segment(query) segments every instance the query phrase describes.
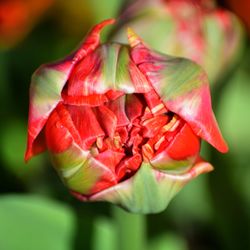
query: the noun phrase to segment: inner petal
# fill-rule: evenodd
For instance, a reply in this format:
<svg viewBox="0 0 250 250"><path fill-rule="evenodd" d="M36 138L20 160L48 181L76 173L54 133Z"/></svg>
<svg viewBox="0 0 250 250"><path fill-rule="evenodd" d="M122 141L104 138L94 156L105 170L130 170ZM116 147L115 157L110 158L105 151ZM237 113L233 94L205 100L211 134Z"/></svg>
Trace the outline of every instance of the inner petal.
<svg viewBox="0 0 250 250"><path fill-rule="evenodd" d="M100 78L101 72L102 63L99 51L98 50L94 53L92 53L87 56L80 61L74 68L73 72L71 74L67 84L67 94L70 96L86 96L94 94L98 93L97 92L97 86L99 78Z"/></svg>
<svg viewBox="0 0 250 250"><path fill-rule="evenodd" d="M117 118L117 127L126 126L128 125L130 121L129 120L126 114L125 109L125 95L124 95L107 104L107 107L114 113Z"/></svg>
<svg viewBox="0 0 250 250"><path fill-rule="evenodd" d="M117 118L115 114L108 108L105 106L99 106L96 110L98 119L102 127L108 136L112 138L114 137L115 132L117 125Z"/></svg>
<svg viewBox="0 0 250 250"><path fill-rule="evenodd" d="M105 134L100 125L92 109L92 108L85 106L74 106L68 105L67 108L71 115L72 121L73 119L74 124L78 131L82 141L82 145L83 149L88 150L96 140L98 136L99 137L103 137L106 135Z"/></svg>
<svg viewBox="0 0 250 250"><path fill-rule="evenodd" d="M124 180L124 179L129 177L134 174L136 170L140 167L142 160L142 158L140 154L136 154L130 157L127 157L121 161L119 165L116 168L116 176L117 174L118 181Z"/></svg>
<svg viewBox="0 0 250 250"><path fill-rule="evenodd" d="M141 97L140 99L139 95L131 94L133 95L126 95L126 112L127 116L132 123L136 118L137 118L142 115L144 109L145 103L145 102Z"/></svg>

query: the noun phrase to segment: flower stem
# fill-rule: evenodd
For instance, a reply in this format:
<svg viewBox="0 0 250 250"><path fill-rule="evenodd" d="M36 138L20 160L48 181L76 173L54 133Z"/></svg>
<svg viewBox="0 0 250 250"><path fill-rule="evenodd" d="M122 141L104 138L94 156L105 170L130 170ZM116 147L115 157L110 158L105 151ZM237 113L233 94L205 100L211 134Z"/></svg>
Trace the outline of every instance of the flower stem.
<svg viewBox="0 0 250 250"><path fill-rule="evenodd" d="M139 214L135 214L129 213L125 211L118 207L114 206L113 209L113 215L114 217L117 230L117 238L118 248L116 249L123 250L145 250L146 248L146 219L145 215Z"/></svg>

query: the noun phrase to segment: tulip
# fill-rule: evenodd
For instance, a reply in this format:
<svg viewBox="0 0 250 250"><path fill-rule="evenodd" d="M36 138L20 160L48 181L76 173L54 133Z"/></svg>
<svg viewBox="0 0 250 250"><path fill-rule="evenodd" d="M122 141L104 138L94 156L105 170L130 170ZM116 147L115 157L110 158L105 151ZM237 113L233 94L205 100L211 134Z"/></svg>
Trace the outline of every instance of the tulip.
<svg viewBox="0 0 250 250"><path fill-rule="evenodd" d="M19 42L30 32L34 25L41 17L53 4L55 0L45 0L41 1L31 0L5 0L0 2L0 49L5 49L14 46Z"/></svg>
<svg viewBox="0 0 250 250"><path fill-rule="evenodd" d="M155 52L147 47L143 42L132 30L128 28L128 37L129 45L114 43L108 43L100 44L100 32L106 25L114 23L114 19L109 19L95 26L80 47L74 52L63 60L58 62L41 66L33 75L30 91L30 105L28 127L28 143L25 157L26 161L35 155L47 149L51 156L54 167L65 184L74 196L84 201L107 201L117 204L130 211L140 213L155 213L163 210L172 198L186 183L200 174L212 170L212 166L208 163L203 161L199 155L200 147L200 139L204 139L221 152L227 152L227 146L221 135L212 110L207 76L201 67L187 59L173 57Z"/></svg>
<svg viewBox="0 0 250 250"><path fill-rule="evenodd" d="M250 34L250 17L249 13L250 7L250 2L247 0L241 0L240 2L235 0L222 0L224 1L218 0L219 4L221 2L224 6L228 8L238 16L239 16L244 23L247 29L248 33L249 36Z"/></svg>
<svg viewBox="0 0 250 250"><path fill-rule="evenodd" d="M226 10L216 7L214 1L210 0L137 0L125 9L120 18L115 32L113 32L112 39L117 42L125 42L124 28L129 26L138 32L138 33L150 46L159 51L170 55L184 57L193 60L205 69L209 78L210 84L213 84L220 79L237 63L242 51L244 34L242 26L237 17L232 13Z"/></svg>

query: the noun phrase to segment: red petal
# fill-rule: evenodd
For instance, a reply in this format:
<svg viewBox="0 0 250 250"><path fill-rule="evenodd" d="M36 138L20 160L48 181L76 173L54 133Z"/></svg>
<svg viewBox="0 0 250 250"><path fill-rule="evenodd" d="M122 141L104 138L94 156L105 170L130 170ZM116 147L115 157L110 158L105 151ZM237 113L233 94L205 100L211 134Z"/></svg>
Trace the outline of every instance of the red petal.
<svg viewBox="0 0 250 250"><path fill-rule="evenodd" d="M87 36L80 48L78 49L76 54L74 58L74 61L78 61L92 51L94 51L99 44L100 42L100 33L102 29L106 26L114 23L115 21L115 19L107 19L98 24L94 26Z"/></svg>
<svg viewBox="0 0 250 250"><path fill-rule="evenodd" d="M166 113L168 111L164 104L163 103L159 96L153 88L152 90L144 94L144 96L146 100L147 104L151 110L151 111L153 114Z"/></svg>
<svg viewBox="0 0 250 250"><path fill-rule="evenodd" d="M177 135L176 135L167 148L167 152L169 156L173 159L178 160L186 159L187 158L198 154L200 149L200 141L199 139L194 133L188 124L186 123L181 129Z"/></svg>
<svg viewBox="0 0 250 250"><path fill-rule="evenodd" d="M121 160L125 155L124 153L114 151L107 149L109 150L107 150L103 152L98 154L95 158L96 159L103 164L114 173L115 169L116 166Z"/></svg>
<svg viewBox="0 0 250 250"><path fill-rule="evenodd" d="M132 49L132 58L139 68L147 77L156 91L161 97L164 103L169 110L177 114L185 120L191 127L196 134L208 142L218 150L221 152L227 152L228 148L221 134L212 110L211 103L208 79L204 71L198 65L184 59L174 59L169 56L165 56L154 51L151 51L142 44L141 44ZM186 67L190 67L190 74L187 74L185 79L178 78ZM170 78L172 73L174 73L174 79ZM192 83L198 83L198 86ZM177 82L176 79L180 79ZM180 63L182 60L183 64Z"/></svg>
<svg viewBox="0 0 250 250"><path fill-rule="evenodd" d="M114 113L117 118L117 125L118 127L123 126L125 126L129 124L129 120L126 114L125 109L125 96L122 96L107 104L107 107Z"/></svg>
<svg viewBox="0 0 250 250"><path fill-rule="evenodd" d="M40 153L46 149L44 146L39 146L39 151L34 144L36 140L44 126L50 114L57 105L61 100L60 92L63 88L66 82L67 78L71 71L73 66L72 61L72 55L62 61L46 65L43 65L36 70L33 75L30 90L29 118L28 121L28 134L27 147L25 155L25 160L27 161L36 154ZM46 84L51 85L55 84L55 80L51 79L51 75L56 73L54 72L62 72L60 80L62 82L56 82L57 85L56 88L59 88L57 95L54 93L53 97L49 95L46 91ZM50 103L48 106L48 102Z"/></svg>
<svg viewBox="0 0 250 250"><path fill-rule="evenodd" d="M218 150L224 153L228 151L228 147L222 136L215 118L212 109L211 105L211 101L209 91L209 85L204 85L198 90L196 90L196 93L191 93L181 97L177 98L174 100L170 100L166 102L166 104L170 110L180 115L191 127L195 133L195 134L208 142ZM196 97L198 96L197 100L200 100L200 103L196 103Z"/></svg>
<svg viewBox="0 0 250 250"><path fill-rule="evenodd" d="M95 141L96 141L97 137L103 137L105 134L101 127L100 126L98 121L92 109L92 108L84 106L67 106L67 108L69 112L70 113L75 126L79 133L82 141L82 145L83 149L89 149Z"/></svg>
<svg viewBox="0 0 250 250"><path fill-rule="evenodd" d="M108 19L95 26L87 37L82 45L78 50L62 60L51 64L43 65L33 74L30 95L29 119L28 124L28 138L27 147L25 155L25 159L26 161L39 152L45 149L45 147L40 147L40 150L34 149L33 143L41 131L47 120L50 114L57 105L61 100L60 95L52 101L50 99L50 105L47 105L46 100L46 91L45 91L42 96L39 92L41 87L41 82L46 82L47 77L50 78L49 72L51 72L51 70L61 72L63 73L60 79L60 83L56 82L58 93L60 93L64 86L75 64L81 59L96 48L99 44L100 36L100 32L106 25L114 23L115 19ZM54 84L55 82L53 79L48 79L47 82L49 84ZM40 102L36 102L37 97L44 99L46 101ZM40 76L40 80L36 79Z"/></svg>
<svg viewBox="0 0 250 250"><path fill-rule="evenodd" d="M131 157L128 157L123 160L116 168L116 172L118 180L119 181L125 177L127 176L125 175L130 175L134 173L140 166L142 161L141 155L140 154L136 154Z"/></svg>
<svg viewBox="0 0 250 250"><path fill-rule="evenodd" d="M119 91L110 90L105 93L105 94L108 99L113 100L114 100L118 98L123 95L124 95L124 92L120 91Z"/></svg>
<svg viewBox="0 0 250 250"><path fill-rule="evenodd" d="M118 127L116 130L116 131L119 135L122 143L125 144L127 140L128 136L128 131L126 127Z"/></svg>
<svg viewBox="0 0 250 250"><path fill-rule="evenodd" d="M73 141L73 139L68 130L64 125L56 109L55 109L50 116L46 124L45 130L46 140L47 146L50 151L54 153L60 153L64 151L69 148Z"/></svg>
<svg viewBox="0 0 250 250"><path fill-rule="evenodd" d="M135 63L131 60L130 59L129 66L129 73L132 80L133 84L135 88L135 92L138 93L144 93L149 92L152 88L153 87L149 84L147 79L146 78L138 68Z"/></svg>
<svg viewBox="0 0 250 250"><path fill-rule="evenodd" d="M146 120L142 123L143 129L143 136L146 137L150 138L154 137L163 126L166 125L169 119L170 118L166 115L160 115L156 116Z"/></svg>
<svg viewBox="0 0 250 250"><path fill-rule="evenodd" d="M62 95L62 97L65 104L67 104L79 106L85 105L87 106L94 107L102 105L107 102L108 102L108 98L103 94L94 94L86 96L68 96L63 90Z"/></svg>
<svg viewBox="0 0 250 250"><path fill-rule="evenodd" d="M105 131L108 136L112 138L114 137L115 129L116 131L117 122L117 118L113 112L111 110L104 106L101 106L96 109L97 113L97 117L100 123L100 124Z"/></svg>
<svg viewBox="0 0 250 250"><path fill-rule="evenodd" d="M99 82L100 82L99 78L100 78L102 66L102 62L100 52L101 51L97 50L93 53L91 53L81 60L75 67L71 74L67 84L67 94L70 96L86 96L94 94L96 94L98 90L97 87Z"/></svg>
<svg viewBox="0 0 250 250"><path fill-rule="evenodd" d="M134 94L130 95L126 95L126 113L130 121L133 123L133 121L137 118L142 115L144 107L144 105L143 100L142 100L137 96Z"/></svg>

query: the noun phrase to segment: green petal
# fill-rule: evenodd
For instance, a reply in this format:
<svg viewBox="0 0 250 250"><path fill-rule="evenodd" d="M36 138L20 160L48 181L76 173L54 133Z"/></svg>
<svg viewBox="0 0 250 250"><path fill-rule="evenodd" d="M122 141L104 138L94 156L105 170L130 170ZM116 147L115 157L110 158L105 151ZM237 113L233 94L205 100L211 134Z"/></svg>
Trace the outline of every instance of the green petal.
<svg viewBox="0 0 250 250"><path fill-rule="evenodd" d="M83 151L76 143L72 143L71 147L68 148L65 152L56 154L51 154L52 158L53 164L62 180L67 187L72 191L78 192L84 195L88 195L94 191L99 191L98 188L104 188L117 184L116 179L114 173L104 165L91 156L91 154L86 151Z"/></svg>
<svg viewBox="0 0 250 250"><path fill-rule="evenodd" d="M167 206L171 200L181 189L186 183L200 174L212 170L212 166L208 163L204 162L199 162L192 168L189 171L182 175L165 173L154 169L148 164L144 163L142 165L136 174L131 178L95 195L90 197L90 201L108 201L118 205L131 212L138 213L157 213L163 211Z"/></svg>

